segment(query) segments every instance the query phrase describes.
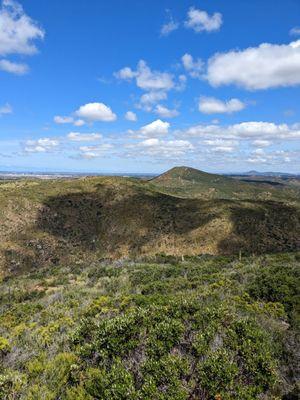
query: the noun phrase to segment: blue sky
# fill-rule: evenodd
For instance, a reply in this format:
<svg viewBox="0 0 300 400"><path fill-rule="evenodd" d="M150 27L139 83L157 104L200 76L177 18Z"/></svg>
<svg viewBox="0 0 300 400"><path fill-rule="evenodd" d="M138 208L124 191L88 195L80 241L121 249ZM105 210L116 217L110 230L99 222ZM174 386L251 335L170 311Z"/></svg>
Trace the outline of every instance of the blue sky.
<svg viewBox="0 0 300 400"><path fill-rule="evenodd" d="M1 2L0 19L0 170L119 172L160 172L176 165L187 165L213 172L239 172L248 170L300 172L300 2L296 0L254 0L250 1L220 0L182 1L60 0L24 0L20 2L5 0Z"/></svg>

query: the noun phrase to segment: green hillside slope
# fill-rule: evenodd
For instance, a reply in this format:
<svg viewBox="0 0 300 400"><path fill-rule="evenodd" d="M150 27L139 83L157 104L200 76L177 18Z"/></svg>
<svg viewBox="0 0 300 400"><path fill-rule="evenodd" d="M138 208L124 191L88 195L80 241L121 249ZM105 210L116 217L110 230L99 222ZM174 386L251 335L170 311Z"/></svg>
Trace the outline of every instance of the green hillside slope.
<svg viewBox="0 0 300 400"><path fill-rule="evenodd" d="M93 177L76 179L50 180L27 179L0 183L0 400L218 400L295 399L299 396L298 375L299 355L297 337L299 330L299 281L300 213L299 200L285 191L273 191L270 196L257 198L256 193L261 193L261 185L249 184L255 192L244 192L245 198L237 198L226 178L180 168L156 179L160 181L171 179L174 190L183 190L180 196L163 183L158 184L144 180L113 177ZM202 188L203 182L213 189L218 182L218 196L194 196L195 184Z"/></svg>
<svg viewBox="0 0 300 400"><path fill-rule="evenodd" d="M151 184L158 190L167 193L182 197L187 197L209 199L213 198L232 199L256 199L265 200L270 199L284 201L292 201L300 198L300 192L296 186L288 185L277 185L273 182L262 181L250 182L243 181L220 175L207 173L190 167L175 167L159 176L151 180Z"/></svg>
<svg viewBox="0 0 300 400"><path fill-rule="evenodd" d="M226 254L274 252L296 250L300 245L300 212L297 203L254 200L180 198L160 191L145 181L112 177L98 177L72 180L55 180L51 181L31 180L24 180L2 184L0 192L0 263L2 271L15 271L47 264L57 264L67 259L75 262L83 257L93 260L107 258L135 258L163 253L172 255Z"/></svg>

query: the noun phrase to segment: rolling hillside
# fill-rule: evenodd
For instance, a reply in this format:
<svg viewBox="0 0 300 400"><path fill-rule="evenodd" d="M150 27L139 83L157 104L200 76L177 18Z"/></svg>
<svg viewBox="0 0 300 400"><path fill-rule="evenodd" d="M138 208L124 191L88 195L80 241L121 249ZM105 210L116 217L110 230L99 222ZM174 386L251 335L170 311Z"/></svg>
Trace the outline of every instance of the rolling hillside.
<svg viewBox="0 0 300 400"><path fill-rule="evenodd" d="M269 199L278 200L290 200L300 198L300 192L298 188L282 184L278 185L274 182L265 180L252 182L244 180L244 181L221 175L208 173L192 168L191 167L175 167L159 176L151 180L151 184L157 189L163 192L182 197L200 198L207 199L215 198L230 199L256 199L265 200Z"/></svg>
<svg viewBox="0 0 300 400"><path fill-rule="evenodd" d="M297 198L276 199L277 192L268 200L257 199L249 190L247 199L221 198L224 187L229 198L234 183L223 178L188 169L177 185L177 189L193 175L198 177L198 187L204 182L209 187L219 184L218 197L195 197L184 184L185 197L168 193L168 188L146 180L114 177L94 177L75 179L50 180L26 179L1 182L0 190L0 400L190 400L216 400L295 399L299 397L299 354L297 340L299 329L299 288L300 209ZM259 193L260 185L250 184Z"/></svg>
<svg viewBox="0 0 300 400"><path fill-rule="evenodd" d="M204 254L227 254L276 252L297 250L300 245L300 211L296 201L255 200L255 196L249 196L248 200L220 198L186 198L164 193L151 182L134 179L111 177L92 177L70 180L24 180L2 183L0 187L0 214L2 223L0 227L0 263L2 271L16 271L48 264L55 265L67 260L74 262L83 258L92 260L101 259L139 258L163 253L178 256ZM231 179L216 176L209 182L210 174L199 173L206 178L207 187L221 183L225 188L227 180L231 183ZM260 191L256 186L251 184L250 187ZM189 180L191 169L186 173ZM162 182L163 176L157 180ZM233 181L232 185L240 183ZM169 186L164 186L166 192Z"/></svg>

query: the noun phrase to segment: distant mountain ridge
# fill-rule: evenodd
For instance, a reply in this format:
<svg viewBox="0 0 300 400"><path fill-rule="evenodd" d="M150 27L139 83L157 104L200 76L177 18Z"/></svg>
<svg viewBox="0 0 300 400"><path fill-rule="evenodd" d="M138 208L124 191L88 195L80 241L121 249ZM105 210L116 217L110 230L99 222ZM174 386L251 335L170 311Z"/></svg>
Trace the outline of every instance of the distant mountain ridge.
<svg viewBox="0 0 300 400"><path fill-rule="evenodd" d="M261 172L254 170L249 171L240 173L236 173L228 174L228 176L236 176L240 175L251 176L261 176L280 177L298 177L300 176L300 172L299 174L288 173L282 172L266 171L268 172Z"/></svg>
<svg viewBox="0 0 300 400"><path fill-rule="evenodd" d="M211 199L209 198L228 199L247 199L254 198L262 200L270 199L277 200L283 200L290 196L296 198L300 196L297 188L284 186L284 190L280 190L272 181L257 181L253 182L240 179L234 179L234 176L228 176L209 173L185 166L175 167L149 181L153 186L164 193L169 193L181 197Z"/></svg>
<svg viewBox="0 0 300 400"><path fill-rule="evenodd" d="M161 182L176 178L188 180L193 181L199 181L217 179L221 179L224 177L221 175L208 173L191 167L183 166L179 166L177 167L173 167L173 168L154 178L153 180L157 182Z"/></svg>
<svg viewBox="0 0 300 400"><path fill-rule="evenodd" d="M223 254L258 253L297 250L300 246L300 213L299 198L288 197L286 191L265 185L241 182L227 177L206 173L186 167L177 167L152 180L115 177L88 177L76 179L54 180L42 180L30 179L0 182L0 271L17 271L28 268L37 268L50 264L58 265L64 262L74 264L83 258L92 262L101 259L139 258L162 254L176 255Z"/></svg>

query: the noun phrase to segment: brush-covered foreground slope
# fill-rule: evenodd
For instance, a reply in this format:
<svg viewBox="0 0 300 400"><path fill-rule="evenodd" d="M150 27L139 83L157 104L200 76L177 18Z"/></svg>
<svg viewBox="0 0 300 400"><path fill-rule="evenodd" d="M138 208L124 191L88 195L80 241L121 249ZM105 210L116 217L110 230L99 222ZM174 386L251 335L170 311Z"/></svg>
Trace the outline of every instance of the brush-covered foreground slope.
<svg viewBox="0 0 300 400"><path fill-rule="evenodd" d="M0 283L0 398L6 400L219 400L298 399L299 353L296 334L299 326L299 281L300 253L244 258L240 260L236 257L193 257L180 261L173 257L145 263L123 262L110 263L100 262L88 263L83 259L75 264L62 264L8 277Z"/></svg>
<svg viewBox="0 0 300 400"><path fill-rule="evenodd" d="M93 260L128 257L135 258L162 253L175 255L224 254L277 252L295 250L300 247L300 210L297 202L287 204L279 201L210 199L211 200L182 198L160 192L146 181L112 177L98 177L72 180L24 180L2 183L0 187L0 263L2 271L16 271L48 264L57 264L65 260L77 261L83 258Z"/></svg>
<svg viewBox="0 0 300 400"><path fill-rule="evenodd" d="M282 183L278 184L270 180L257 180L254 182L244 180L244 181L221 175L208 173L189 167L175 167L151 180L151 184L157 189L167 193L182 197L209 199L215 198L220 199L244 199L255 198L261 200L267 200L269 199L285 201L289 200L292 201L300 197L300 191L298 187Z"/></svg>

